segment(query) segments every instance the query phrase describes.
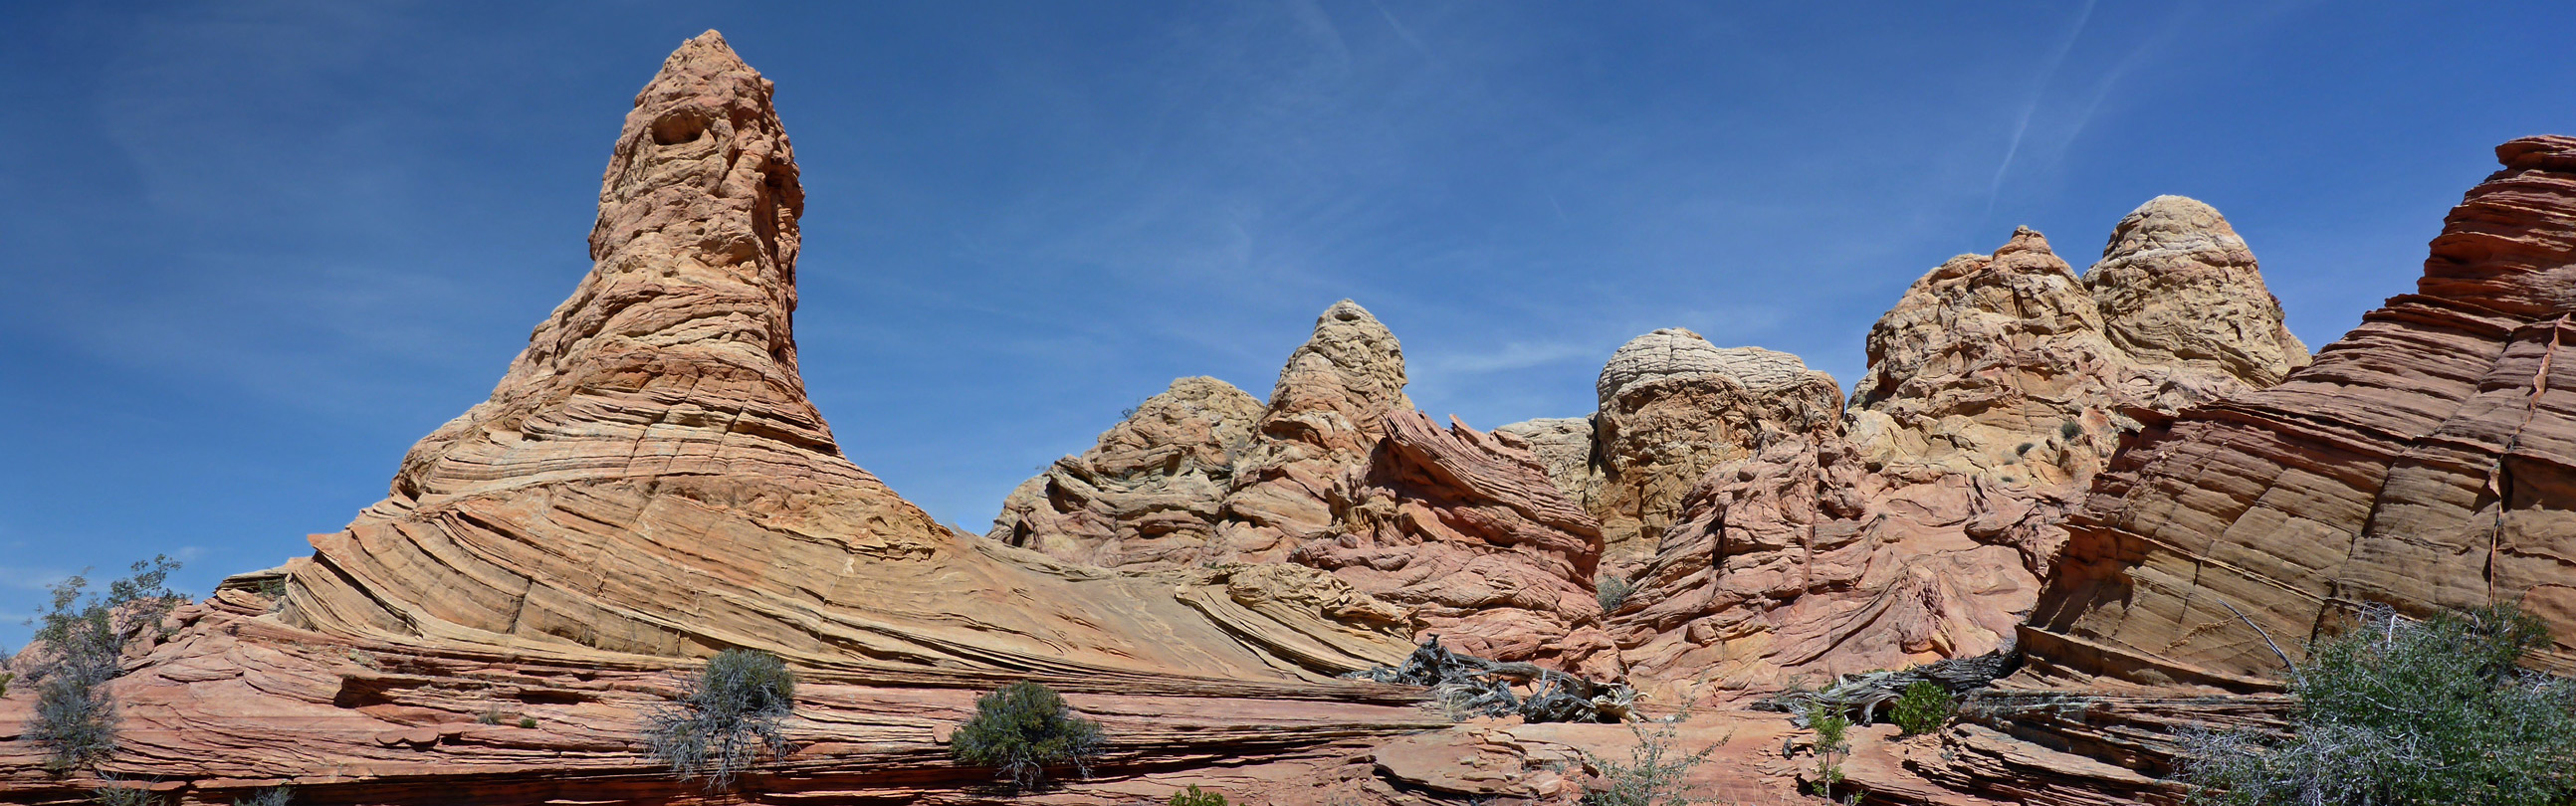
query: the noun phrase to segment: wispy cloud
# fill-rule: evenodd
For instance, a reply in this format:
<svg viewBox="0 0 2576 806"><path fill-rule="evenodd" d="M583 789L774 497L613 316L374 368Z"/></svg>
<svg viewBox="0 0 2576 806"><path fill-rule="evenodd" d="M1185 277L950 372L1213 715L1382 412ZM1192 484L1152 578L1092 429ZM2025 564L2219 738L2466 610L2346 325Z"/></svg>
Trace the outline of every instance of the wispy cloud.
<svg viewBox="0 0 2576 806"><path fill-rule="evenodd" d="M2095 8L2095 0L2087 0L2075 21L2048 61L2015 123L2005 154L1998 163L1990 181L1985 206L1979 217L1980 222L1991 214L2003 182L2020 150L2034 117L2042 105L2047 92L2081 35Z"/></svg>

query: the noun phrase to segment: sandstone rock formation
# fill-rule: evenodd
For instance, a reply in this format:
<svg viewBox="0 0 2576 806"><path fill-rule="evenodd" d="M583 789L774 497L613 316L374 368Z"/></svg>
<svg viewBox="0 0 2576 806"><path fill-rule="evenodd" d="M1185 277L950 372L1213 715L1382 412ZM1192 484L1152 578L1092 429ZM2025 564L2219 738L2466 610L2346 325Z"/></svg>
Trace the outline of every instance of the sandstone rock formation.
<svg viewBox="0 0 2576 806"><path fill-rule="evenodd" d="M798 378L791 327L800 187L766 82L711 32L686 42L636 98L604 179L590 274L536 332L489 399L424 439L405 458L389 495L340 532L313 537L314 553L184 609L111 686L122 705L122 750L95 773L60 778L43 771L32 742L0 742L0 800L77 801L104 776L144 782L195 802L225 802L256 787L293 783L308 802L392 803L572 800L686 803L714 795L671 778L640 744L644 713L670 696L676 672L725 647L760 647L789 659L802 676L790 757L775 763L747 797L973 801L978 771L925 763L980 689L1023 678L1050 683L1156 752L1225 756L1282 778L1336 767L1366 748L1338 743L1430 727L1416 691L1335 678L1342 672L1399 661L1412 650L1408 613L1311 567L1237 565L1121 573L1070 563L949 531L842 456ZM0 698L0 738L24 737L34 697ZM1168 428L1215 452L1227 441L1221 421L1196 432L1181 411Z"/></svg>
<svg viewBox="0 0 2576 806"><path fill-rule="evenodd" d="M1678 524L1663 532L1653 558L1635 575L1637 591L1612 622L1630 669L1670 696L1725 696L1720 689L1759 690L1994 650L2013 641L2014 627L2031 608L2065 538L2057 523L2137 421L2275 381L2306 354L2288 335L2241 242L2205 204L2161 196L2121 222L2089 287L2031 230L2021 229L1995 254L1954 257L1920 279L1872 331L1869 367L1844 418L1777 430L1746 448L1689 439L1682 445L1719 458L1687 493ZM2188 320L2193 304L2215 312L2212 321ZM2115 331L2138 352L2115 345Z"/></svg>
<svg viewBox="0 0 2576 806"><path fill-rule="evenodd" d="M2568 547L2576 538L2565 513L2576 500L2565 485L2576 412L2575 376L2556 362L2576 303L2576 138L2535 136L2497 147L2502 169L2468 192L2434 240L2416 293L2397 296L2276 386L2148 420L2067 522L2070 539L2033 615L2018 631L2026 666L1971 702L1970 712L1991 731L1954 731L1903 755L1899 764L1861 770L1853 777L1871 788L2001 796L2039 804L2183 803L2185 789L2169 777L2179 749L2170 738L2183 727L2279 727L2294 703L2280 680L2284 656L2296 660L2310 641L2341 631L2351 607L2381 603L2413 615L2516 598L2551 626L2555 645L2528 660L2550 672L2576 672ZM2031 745L1994 741L2006 734L2082 756L2041 766L2011 761Z"/></svg>
<svg viewBox="0 0 2576 806"><path fill-rule="evenodd" d="M1796 356L1757 348L1716 348L1695 332L1666 328L1635 338L1615 352L1600 374L1591 465L1598 467L1597 493L1588 499L1603 525L1605 550L1624 559L1652 553L1652 541L1679 518L1683 495L1714 465L1751 455L1766 443L1790 434L1813 433L1834 428L1843 404L1837 382L1827 374L1808 370Z"/></svg>
<svg viewBox="0 0 2576 806"><path fill-rule="evenodd" d="M2153 198L2120 220L2100 259L2083 278L2099 307L2107 338L2136 362L2163 366L2166 372L2224 376L2258 389L2277 384L2288 372L2310 362L2307 348L2283 325L2283 312L2262 281L2251 250L2214 208L2190 198L2169 195ZM2224 381L2207 380L2185 385L2206 386Z"/></svg>
<svg viewBox="0 0 2576 806"><path fill-rule="evenodd" d="M1260 440L1238 466L1236 486L1223 499L1220 557L1256 562L1279 562L1305 542L1331 537L1340 521L1333 505L1385 432L1388 413L1411 410L1401 349L1393 334L1358 304L1343 299L1319 317L1312 337L1292 353L1279 377L1258 429Z"/></svg>
<svg viewBox="0 0 2576 806"><path fill-rule="evenodd" d="M1508 660L1538 660L1607 675L1617 674L1616 654L1600 630L1592 579L1600 551L1600 527L1582 507L1565 499L1525 440L1490 436L1459 425L1444 431L1410 406L1401 348L1392 333L1362 307L1345 299L1320 316L1312 337L1292 353L1266 407L1212 379L1183 379L1105 433L1093 451L1060 461L1013 492L991 537L1067 560L1109 567L1170 568L1206 564L1296 564L1328 570L1357 590L1402 605L1412 631L1436 635L1461 652Z"/></svg>
<svg viewBox="0 0 2576 806"><path fill-rule="evenodd" d="M1413 607L1417 633L1436 635L1456 651L1496 659L1543 658L1606 680L1620 674L1613 646L1598 627L1599 609L1592 583L1600 547L1599 527L1590 515L1558 495L1534 457L1455 421L1444 431L1419 412L1404 411L1386 415L1387 438L1380 444L1336 538L1299 545L1291 559L1330 571L1358 589Z"/></svg>
<svg viewBox="0 0 2576 806"><path fill-rule="evenodd" d="M2576 299L2576 138L2541 137L2511 141L2496 149L2504 168L2467 193L2435 240L2416 293L2396 297L2282 384L2155 422L2100 482L2073 521L2061 572L2034 618L2034 651L2068 672L2161 682L2267 676L2280 667L2264 636L2294 655L2310 637L2335 631L2338 615L2357 603L2384 602L2412 614L2515 597L2551 623L2558 648L2541 660L2550 669L2576 672L2576 584L2567 573L2576 541L2576 492L2563 482L2576 455L2576 362L2562 361Z"/></svg>
<svg viewBox="0 0 2576 806"><path fill-rule="evenodd" d="M1144 401L1123 421L1100 436L1097 446L1079 456L1062 458L1012 492L989 537L1072 561L1108 567L1153 563L1187 566L1215 539L1223 498L1233 482L1236 462L1250 451L1264 408L1259 400L1216 378L1194 377L1175 380L1168 390Z"/></svg>

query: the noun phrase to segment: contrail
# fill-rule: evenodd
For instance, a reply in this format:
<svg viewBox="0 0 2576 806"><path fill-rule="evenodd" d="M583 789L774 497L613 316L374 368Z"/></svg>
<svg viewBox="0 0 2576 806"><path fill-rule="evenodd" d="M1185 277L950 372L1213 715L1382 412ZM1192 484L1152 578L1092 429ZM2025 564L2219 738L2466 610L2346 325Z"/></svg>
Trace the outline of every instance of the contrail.
<svg viewBox="0 0 2576 806"><path fill-rule="evenodd" d="M1979 219L1981 224L1989 217L2000 191L2000 186L2021 145L2029 125L2047 90L2086 25L2095 6L2094 0L2087 0L2072 29L2056 50L2030 100L2019 117L2010 140L2007 151L1991 179L1988 199Z"/></svg>

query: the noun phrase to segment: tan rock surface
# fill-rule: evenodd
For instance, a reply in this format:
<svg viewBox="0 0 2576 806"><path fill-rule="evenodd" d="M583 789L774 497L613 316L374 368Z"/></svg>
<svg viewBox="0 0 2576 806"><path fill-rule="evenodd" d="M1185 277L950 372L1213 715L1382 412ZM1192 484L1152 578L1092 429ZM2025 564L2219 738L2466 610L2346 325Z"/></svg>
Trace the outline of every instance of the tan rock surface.
<svg viewBox="0 0 2576 806"><path fill-rule="evenodd" d="M2215 211L2187 199L2160 196L2120 223L2088 288L2036 232L2023 229L1993 254L1955 257L1918 280L1870 334L1870 366L1843 421L1742 441L1767 448L1722 456L1690 491L1611 627L1634 673L1668 696L1717 697L1986 652L2011 643L2014 625L2029 613L2066 537L2058 523L2137 420L2252 389L2306 355L2287 335L2246 249ZM2195 305L2218 311L2214 322L2186 322ZM2114 344L2114 328L2148 357Z"/></svg>
<svg viewBox="0 0 2576 806"><path fill-rule="evenodd" d="M1339 521L1334 502L1345 498L1357 474L1384 433L1388 413L1413 408L1403 389L1407 381L1401 347L1391 332L1361 306L1343 299L1320 316L1311 338L1292 353L1278 380L1258 429L1260 440L1238 465L1235 485L1223 501L1219 559L1253 562L1281 562L1302 543L1331 537Z"/></svg>
<svg viewBox="0 0 2576 806"><path fill-rule="evenodd" d="M1600 469L1599 494L1589 503L1603 525L1605 553L1625 567L1653 553L1653 541L1681 516L1683 497L1711 466L1751 455L1759 446L1782 436L1832 429L1843 405L1838 384L1827 374L1808 370L1796 356L1757 348L1716 348L1693 331L1665 328L1633 339L1613 355L1600 376L1601 407L1596 414L1592 464Z"/></svg>
<svg viewBox="0 0 2576 806"><path fill-rule="evenodd" d="M1595 430L1592 417L1534 419L1496 427L1492 433L1495 437L1535 455L1550 479L1567 499L1598 517L1597 501L1600 495L1601 471L1594 463L1593 439Z"/></svg>
<svg viewBox="0 0 2576 806"><path fill-rule="evenodd" d="M2396 297L2283 384L2159 422L2105 476L2074 521L2063 567L2032 623L2050 633L2109 647L2123 662L2061 661L2091 673L2158 679L2200 673L2261 677L2280 666L2259 635L2225 608L2237 607L2292 654L2312 635L2330 631L2350 603L2383 601L2413 615L2515 596L2551 623L2558 648L2540 661L2551 670L2576 672L2576 579L2567 569L2576 552L2576 491L2563 482L2576 458L2576 364L2559 355L2576 336L2576 166L2576 138L2544 137L2511 141L2496 150L2505 168L2468 192L2433 243L2417 293Z"/></svg>
<svg viewBox="0 0 2576 806"><path fill-rule="evenodd" d="M1400 605L1408 629L1436 634L1458 651L1504 660L1536 660L1615 676L1616 654L1600 630L1592 577L1599 559L1600 527L1580 506L1566 499L1525 442L1457 427L1444 431L1410 406L1400 345L1367 310L1346 299L1320 316L1312 337L1293 352L1266 407L1210 379L1185 379L1103 435L1095 450L1059 461L1008 500L993 536L1067 560L1111 567L1164 568L1292 563L1328 571L1360 592Z"/></svg>
<svg viewBox="0 0 2576 806"><path fill-rule="evenodd" d="M105 775L153 783L191 802L227 802L252 788L293 783L308 803L810 801L814 799L979 802L987 772L949 766L937 741L982 690L1024 678L1054 685L1124 738L1126 759L1223 758L1247 771L1243 786L1298 789L1366 754L1365 740L1430 727L1417 690L1336 679L1335 673L1401 660L1412 648L1405 612L1314 568L1237 566L1116 573L949 531L841 456L796 373L791 327L798 186L766 83L711 32L686 42L638 97L604 180L593 270L536 333L489 400L440 428L406 456L390 495L280 571L281 593L231 588L178 614L169 640L150 643L111 687L123 705L122 749L100 769L60 778L42 771L32 742L0 742L0 800L79 801ZM736 645L782 654L802 676L790 758L767 765L738 800L671 779L637 741L643 718L696 659ZM34 698L25 688L0 701L0 736L23 737ZM1094 788L1065 795L1067 803L1129 802L1134 794Z"/></svg>
<svg viewBox="0 0 2576 806"><path fill-rule="evenodd" d="M1540 659L1606 680L1620 673L1615 651L1599 626L1599 608L1592 584L1600 547L1598 526L1587 513L1559 495L1533 456L1455 421L1445 431L1419 412L1399 411L1386 416L1387 439L1378 448L1336 538L1302 544L1291 557L1297 562L1329 570L1359 590L1412 608L1417 635L1436 635L1454 651L1495 659Z"/></svg>
<svg viewBox="0 0 2576 806"><path fill-rule="evenodd" d="M2096 299L2108 339L2137 363L2159 365L2172 373L2190 372L2234 379L2253 388L2267 388L2310 360L2307 348L2287 330L2279 304L2264 285L2251 250L2216 210L2198 200L2168 195L2152 199L2121 219L2104 250L2103 258L2086 272L2084 282Z"/></svg>
<svg viewBox="0 0 2576 806"><path fill-rule="evenodd" d="M1233 482L1235 463L1251 449L1264 408L1259 400L1222 381L1205 377L1176 379L1166 391L1144 401L1126 419L1102 435L1093 450L1059 460L1011 494L989 537L1072 561L1108 567L1154 563L1183 566L1195 562L1216 534L1222 499Z"/></svg>

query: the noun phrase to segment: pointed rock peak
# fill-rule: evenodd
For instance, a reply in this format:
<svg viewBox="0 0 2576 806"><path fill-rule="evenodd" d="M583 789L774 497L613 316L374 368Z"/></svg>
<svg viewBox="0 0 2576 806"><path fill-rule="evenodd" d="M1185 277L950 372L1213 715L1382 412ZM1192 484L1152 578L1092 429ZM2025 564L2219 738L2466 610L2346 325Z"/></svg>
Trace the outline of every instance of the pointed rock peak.
<svg viewBox="0 0 2576 806"><path fill-rule="evenodd" d="M1330 306L1317 320L1312 336L1291 355L1272 396L1274 412L1327 386L1335 397L1358 403L1365 417L1354 422L1371 422L1390 408L1411 406L1402 393L1408 379L1400 344L1390 331L1362 306L1346 298Z"/></svg>
<svg viewBox="0 0 2576 806"><path fill-rule="evenodd" d="M2053 266L2062 272L2073 273L2063 259L2055 255L2046 237L2037 231L2024 226L2017 227L2010 240L1991 256L1994 264L2001 267L2020 268L2045 268Z"/></svg>
<svg viewBox="0 0 2576 806"><path fill-rule="evenodd" d="M1707 374L1726 375L1754 391L1770 391L1797 383L1809 370L1796 355L1755 347L1718 348L1694 331L1681 328L1662 328L1635 338L1620 347L1605 365L1596 382L1597 401L1605 406L1630 386L1667 377Z"/></svg>
<svg viewBox="0 0 2576 806"><path fill-rule="evenodd" d="M2214 372L2253 388L2269 387L2309 360L2306 347L2287 331L2280 306L2264 284L2253 252L2216 209L2190 198L2167 195L2153 198L2120 220L2106 244L2102 259L2089 269L2083 280L2097 303L2109 339L2138 362L2211 379Z"/></svg>
<svg viewBox="0 0 2576 806"><path fill-rule="evenodd" d="M807 399L796 364L792 326L802 193L791 148L771 102L772 86L710 31L681 45L634 100L603 176L598 217L589 239L594 266L566 301L538 328L490 398L416 445L393 487L399 497L463 492L542 481L663 474L790 473L827 478L865 478L841 458L826 425Z"/></svg>

